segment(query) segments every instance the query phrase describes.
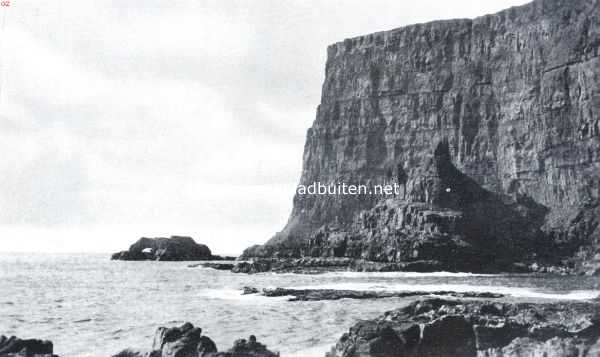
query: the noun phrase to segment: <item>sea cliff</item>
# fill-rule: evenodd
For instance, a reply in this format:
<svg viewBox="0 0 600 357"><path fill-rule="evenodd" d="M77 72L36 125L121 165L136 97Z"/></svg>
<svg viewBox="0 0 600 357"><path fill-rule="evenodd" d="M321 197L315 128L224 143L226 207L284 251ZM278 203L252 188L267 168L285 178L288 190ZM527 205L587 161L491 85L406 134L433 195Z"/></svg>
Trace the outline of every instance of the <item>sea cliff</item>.
<svg viewBox="0 0 600 357"><path fill-rule="evenodd" d="M242 258L346 257L387 263L433 261L448 269L471 271L513 270L524 266L533 271L556 265L574 272L595 273L600 257L600 10L599 0L537 0L531 3L477 18L429 22L353 38L329 46L322 95L315 121L307 133L300 184L307 186L314 182L374 185L394 182L402 188L397 195L295 195L293 209L286 226L263 246L249 247Z"/></svg>

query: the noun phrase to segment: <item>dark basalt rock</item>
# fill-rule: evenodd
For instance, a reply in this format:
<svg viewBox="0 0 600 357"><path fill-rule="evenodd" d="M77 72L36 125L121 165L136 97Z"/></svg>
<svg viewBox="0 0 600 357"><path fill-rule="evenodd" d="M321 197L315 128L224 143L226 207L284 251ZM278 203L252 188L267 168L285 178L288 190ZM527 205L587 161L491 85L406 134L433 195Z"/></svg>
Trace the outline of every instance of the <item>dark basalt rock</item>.
<svg viewBox="0 0 600 357"><path fill-rule="evenodd" d="M254 294L259 293L259 290L257 288L253 287L245 286L243 289L242 295Z"/></svg>
<svg viewBox="0 0 600 357"><path fill-rule="evenodd" d="M246 273L250 274L266 272L308 274L316 274L334 271L381 272L397 272L401 271L420 272L425 272L448 271L453 272L460 271L459 266L466 266L466 263L459 264L447 260L444 262L436 260L418 260L406 262L380 262L362 259L344 258L303 257L295 259L291 258L255 258L248 261L242 261L235 263L231 271L235 273ZM490 273L502 271L506 271L518 273L528 272L533 271L524 264L515 263L511 265L505 265L502 269L493 266L478 270ZM205 264L205 266L212 267L211 265ZM217 269L220 267L213 267Z"/></svg>
<svg viewBox="0 0 600 357"><path fill-rule="evenodd" d="M529 4L474 19L449 20L420 24L348 39L329 46L322 97L314 122L307 134L300 185L308 186L315 182L376 185L387 183L401 187L397 195L295 195L292 213L284 229L263 246L248 247L241 258L342 257L391 263L427 260L439 261L442 266L467 271L508 271L534 265L550 271L600 274L600 100L600 7L597 0L536 0Z"/></svg>
<svg viewBox="0 0 600 357"><path fill-rule="evenodd" d="M112 255L111 260L146 260L169 261L184 261L213 260L214 258L210 250L206 245L196 243L191 237L175 236L168 238L141 238L136 242L130 246L129 250L116 253Z"/></svg>
<svg viewBox="0 0 600 357"><path fill-rule="evenodd" d="M0 338L0 357L58 357L53 354L53 342L34 339L21 339L14 336L10 337L2 335Z"/></svg>
<svg viewBox="0 0 600 357"><path fill-rule="evenodd" d="M494 302L482 300L463 300L427 299L414 302L403 308L388 312L376 319L359 322L340 338L327 357L348 357L360 355L362 357L392 357L415 356L426 357L440 356L472 357L569 356L595 356L600 345L600 306L596 303L580 303L568 302L551 304L511 303Z"/></svg>
<svg viewBox="0 0 600 357"><path fill-rule="evenodd" d="M260 293L264 296L273 297L290 296L289 301L313 301L328 300L351 299L372 299L396 297L426 296L430 295L447 296L462 298L500 298L505 296L500 294L485 292L465 292L439 291L399 291L395 292L377 291L344 290L326 289L303 289L273 288L263 289L262 292L255 288L244 287L243 294L256 293Z"/></svg>
<svg viewBox="0 0 600 357"><path fill-rule="evenodd" d="M214 357L279 357L279 353L275 353L268 350L266 346L262 344L257 341L255 336L251 335L248 340L242 339L235 341L233 346L230 350L225 353L218 354L218 355Z"/></svg>
<svg viewBox="0 0 600 357"><path fill-rule="evenodd" d="M216 344L207 336L202 335L202 330L187 322L181 326L169 328L159 327L156 332L151 350L147 351L129 349L123 350L112 357L278 357L279 354L268 350L266 346L258 342L254 336L250 336L248 340L242 339L235 341L233 347L227 351L223 352L218 352Z"/></svg>
<svg viewBox="0 0 600 357"><path fill-rule="evenodd" d="M230 262L215 262L217 263L212 262L209 262L205 263L199 263L190 265L187 267L198 267L211 268L217 270L231 270L235 267L236 263Z"/></svg>

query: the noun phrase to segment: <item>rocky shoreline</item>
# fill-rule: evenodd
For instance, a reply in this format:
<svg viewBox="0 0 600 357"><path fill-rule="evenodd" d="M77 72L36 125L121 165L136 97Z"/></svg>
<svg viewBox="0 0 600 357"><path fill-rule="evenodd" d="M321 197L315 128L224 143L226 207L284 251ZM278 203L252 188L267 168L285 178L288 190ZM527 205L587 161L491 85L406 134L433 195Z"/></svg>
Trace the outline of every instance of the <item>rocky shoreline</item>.
<svg viewBox="0 0 600 357"><path fill-rule="evenodd" d="M600 304L596 301L583 302L567 301L551 303L510 302L500 299L501 295L491 294L464 293L444 298L419 298L398 309L386 312L378 317L357 322L343 334L329 352L323 352L326 357L511 357L535 356L556 357L592 357L600 355ZM171 328L159 327L156 331L152 345L147 349L125 349L112 357L278 357L279 353L270 350L253 336L235 341L232 347L220 352L210 337L203 335L201 329L188 322L180 326ZM52 342L37 340L22 340L15 337L9 338L2 336L0 340L0 357L55 357ZM352 292L280 289L263 289L264 296L281 296L294 295L297 301L310 301L326 299L392 297L390 296L356 295ZM245 293L257 293L258 289L246 288Z"/></svg>
<svg viewBox="0 0 600 357"><path fill-rule="evenodd" d="M590 357L600 355L600 306L595 302L584 303L566 302L548 304L510 303L484 300L468 301L449 299L422 299L414 302L403 308L388 312L377 318L356 323L340 338L327 357L401 357L408 356L431 357L453 356L458 357L515 357L528 356L567 357L571 356Z"/></svg>
<svg viewBox="0 0 600 357"><path fill-rule="evenodd" d="M202 329L188 322L181 326L168 328L162 327L157 328L151 350L126 349L112 356L115 357L279 357L279 353L268 350L266 346L257 341L256 337L252 335L247 339L242 339L236 340L231 348L223 352L219 352L216 345L208 336L202 335Z"/></svg>
<svg viewBox="0 0 600 357"><path fill-rule="evenodd" d="M205 262L190 264L189 267L201 267L247 274L252 274L269 272L276 273L317 274L348 271L357 272L417 272L422 273L445 272L459 272L489 274L512 273L533 273L563 275L597 275L600 271L594 270L586 273L564 265L550 265L546 266L535 263L528 265L521 263L516 263L505 269L460 270L436 260L427 260L407 262L381 262L349 258L336 258L304 257L302 258L253 258L248 260Z"/></svg>

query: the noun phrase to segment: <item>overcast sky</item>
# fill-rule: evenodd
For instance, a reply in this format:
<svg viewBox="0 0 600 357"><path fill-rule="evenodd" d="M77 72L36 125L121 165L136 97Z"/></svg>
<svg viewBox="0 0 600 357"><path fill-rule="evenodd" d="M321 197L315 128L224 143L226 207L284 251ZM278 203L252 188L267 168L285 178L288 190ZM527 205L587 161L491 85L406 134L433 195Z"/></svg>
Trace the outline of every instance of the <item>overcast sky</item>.
<svg viewBox="0 0 600 357"><path fill-rule="evenodd" d="M0 32L0 251L103 252L125 249L140 236L191 235L199 242L207 243L216 253L238 253L251 244L262 243L283 226L291 209L292 198L300 173L305 133L313 121L323 79L327 45L354 36L436 19L477 16L527 2L522 0L300 1L66 0L11 0L11 7L0 8L3 23Z"/></svg>

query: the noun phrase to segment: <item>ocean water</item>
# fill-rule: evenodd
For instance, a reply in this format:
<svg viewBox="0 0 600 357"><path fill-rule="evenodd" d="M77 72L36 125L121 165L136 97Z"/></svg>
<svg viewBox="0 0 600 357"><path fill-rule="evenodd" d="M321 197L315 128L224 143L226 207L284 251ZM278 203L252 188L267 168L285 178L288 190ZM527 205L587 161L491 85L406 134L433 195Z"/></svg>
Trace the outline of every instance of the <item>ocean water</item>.
<svg viewBox="0 0 600 357"><path fill-rule="evenodd" d="M243 286L268 287L312 287L362 290L477 291L504 293L521 300L557 300L562 299L585 300L600 296L600 279L591 277L570 277L527 275L485 275L438 273L362 273L346 272L315 275L265 274L247 275L202 268L190 268L186 262L132 262L110 261L107 255L72 255L11 254L1 253L0 258L0 334L52 340L57 354L63 357L99 357L110 356L127 347L150 348L156 327L178 325L188 321L202 328L204 334L212 338L221 351L231 347L234 340L253 334L271 349L280 351L283 356L322 356L349 327L358 320L376 317L385 311L400 307L413 299L392 298L373 300L350 300L303 302L290 302L285 298L268 298L255 295L240 295Z"/></svg>

